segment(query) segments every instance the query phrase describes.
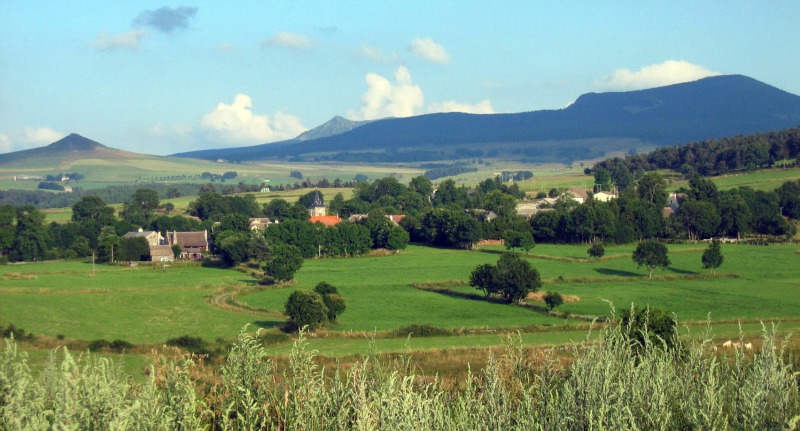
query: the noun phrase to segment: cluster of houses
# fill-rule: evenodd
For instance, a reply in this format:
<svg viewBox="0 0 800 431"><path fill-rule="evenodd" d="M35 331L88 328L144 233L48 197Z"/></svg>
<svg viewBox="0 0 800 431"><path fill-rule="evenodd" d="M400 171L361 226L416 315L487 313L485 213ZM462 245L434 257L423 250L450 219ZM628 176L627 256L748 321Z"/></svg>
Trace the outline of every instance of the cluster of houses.
<svg viewBox="0 0 800 431"><path fill-rule="evenodd" d="M207 230L194 232L180 232L174 231L166 233L166 237L155 231L144 231L140 228L139 231L126 233L123 237L127 238L140 237L145 238L148 244L152 261L173 261L174 257L172 246L178 244L181 248L180 258L194 260L202 259L204 255L209 250L208 235Z"/></svg>
<svg viewBox="0 0 800 431"><path fill-rule="evenodd" d="M517 214L525 217L529 219L539 212L544 211L553 211L552 206L557 202L559 198L545 198L536 202L530 203L520 203L517 207ZM662 213L664 218L676 216L681 204L687 195L682 193L672 193L668 195L668 201L667 206L663 208ZM589 199L589 195L584 189L577 187L571 187L563 194L581 204L585 202ZM592 198L597 201L606 202L616 198L616 194L601 191L593 194Z"/></svg>

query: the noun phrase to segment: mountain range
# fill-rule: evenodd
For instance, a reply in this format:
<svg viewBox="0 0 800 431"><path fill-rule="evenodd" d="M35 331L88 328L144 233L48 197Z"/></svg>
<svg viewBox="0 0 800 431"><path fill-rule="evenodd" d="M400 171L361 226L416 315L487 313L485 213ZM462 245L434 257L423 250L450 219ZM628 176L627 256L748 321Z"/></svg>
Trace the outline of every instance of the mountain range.
<svg viewBox="0 0 800 431"><path fill-rule="evenodd" d="M800 126L800 97L743 75L725 75L645 90L585 94L564 109L505 114L483 114L445 113L366 121L351 121L339 116L288 141L246 147L205 150L174 154L178 157L239 162L268 159L312 161L377 162L416 162L499 157L525 162L566 162L595 159L616 153L650 149L659 146L677 145L709 139L785 129ZM114 149L74 133L47 146L0 155L0 165L15 165L24 161L37 165L57 166L61 163L79 158L110 159L130 156L134 153Z"/></svg>
<svg viewBox="0 0 800 431"><path fill-rule="evenodd" d="M186 152L174 156L217 160L243 161L273 158L357 161L419 161L451 158L507 156L534 161L566 161L599 157L615 152L687 143L702 140L783 129L800 125L800 97L743 75L721 75L690 82L643 90L584 94L565 109L505 114L483 114L445 113L386 119L370 122L353 122L339 117L292 140L255 146Z"/></svg>

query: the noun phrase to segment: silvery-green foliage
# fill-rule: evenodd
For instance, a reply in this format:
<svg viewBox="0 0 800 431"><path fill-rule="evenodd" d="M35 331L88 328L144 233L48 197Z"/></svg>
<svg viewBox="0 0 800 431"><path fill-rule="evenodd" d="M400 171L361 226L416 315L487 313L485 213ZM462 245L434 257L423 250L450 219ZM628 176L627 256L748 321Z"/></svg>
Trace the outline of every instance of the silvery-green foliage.
<svg viewBox="0 0 800 431"><path fill-rule="evenodd" d="M275 404L277 402L269 388L273 385L271 379L272 363L268 357L266 351L257 338L245 333L246 327L240 333L237 341L230 350L228 357L222 368L222 394L224 402L224 412L222 418L222 427L227 430L254 430L266 428L270 420L270 405L279 410L283 407Z"/></svg>
<svg viewBox="0 0 800 431"><path fill-rule="evenodd" d="M5 347L0 354L0 430L46 430L49 426L45 404L46 400L44 389L32 378L30 370L27 364L27 353L18 351L17 345L12 338L4 340Z"/></svg>
<svg viewBox="0 0 800 431"><path fill-rule="evenodd" d="M487 365L477 373L470 372L457 389L445 389L441 379L416 373L408 352L396 363L383 363L372 343L370 354L353 364L347 372L338 368L330 372L319 366L303 332L294 346L287 370L278 374L259 339L242 331L222 367L219 380L201 384L193 380L194 358L189 355L176 362L163 359L151 368L146 382L135 386L112 360L86 355L77 359L64 349L52 353L50 364L35 379L13 340L6 340L0 359L0 429L5 430L355 430L677 430L794 430L800 421L800 397L797 378L783 348L775 345L776 329L764 330L760 350L751 355L739 346L732 356L714 354L709 328L701 341L687 335L679 349L666 349L649 341L632 343L625 328L610 323L599 334L571 347L568 366L559 365L556 349L539 353L524 349L519 335L509 337L505 347L491 352Z"/></svg>

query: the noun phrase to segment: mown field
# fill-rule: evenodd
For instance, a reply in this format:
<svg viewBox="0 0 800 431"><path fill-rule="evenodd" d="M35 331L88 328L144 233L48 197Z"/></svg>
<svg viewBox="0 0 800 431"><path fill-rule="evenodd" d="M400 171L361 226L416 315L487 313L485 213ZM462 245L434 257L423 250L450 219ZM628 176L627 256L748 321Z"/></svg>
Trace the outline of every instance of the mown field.
<svg viewBox="0 0 800 431"><path fill-rule="evenodd" d="M653 280L647 280L645 268L637 268L630 258L632 246L607 247L606 257L596 261L584 258L586 246L539 245L526 257L540 272L545 283L542 290L554 290L580 299L558 308L574 316L566 319L537 309L501 304L464 296L478 291L466 285L471 271L481 263L493 263L498 257L497 250L463 251L414 246L396 255L338 259L306 260L293 286L262 290L238 296L238 308L225 306L232 293L256 287L253 279L235 270L176 265L165 269L149 265L134 267L97 265L93 274L91 262L74 261L7 265L0 268L0 325L11 323L39 335L72 339L121 339L138 344L157 344L182 335L198 336L208 340L233 338L245 324L277 332L285 319L281 315L286 298L295 289L310 289L322 280L337 286L348 303L337 324L311 338L312 347L331 357L366 352L368 339L376 336L375 346L382 351L402 351L406 337L391 338L396 329L415 324L451 329L462 335L410 339L412 349L470 348L502 344L503 332L521 330L525 344L563 344L586 337L588 321L576 319L575 315L607 316L610 312L609 300L618 308L649 305L674 312L681 322L701 325L709 317L719 335L735 336L741 320L747 333L759 332L759 321L777 321L785 331L800 327L800 253L796 245L723 245L725 262L714 277L700 267L703 244L670 245L671 268L655 272ZM412 283L425 283L450 290L449 294L413 288ZM287 353L288 343L271 347L275 353Z"/></svg>

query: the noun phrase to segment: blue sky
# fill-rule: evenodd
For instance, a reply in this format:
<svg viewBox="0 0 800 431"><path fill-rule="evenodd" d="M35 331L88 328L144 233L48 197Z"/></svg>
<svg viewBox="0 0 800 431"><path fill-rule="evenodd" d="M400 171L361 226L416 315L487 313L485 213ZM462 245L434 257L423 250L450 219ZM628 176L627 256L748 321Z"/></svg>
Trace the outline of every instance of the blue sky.
<svg viewBox="0 0 800 431"><path fill-rule="evenodd" d="M170 3L142 1L54 1L0 0L0 153L46 145L74 132L116 148L158 155L198 149L243 146L288 139L337 115L356 120L450 111L500 113L563 108L583 93L648 88L719 74L743 74L795 94L800 94L800 3L796 1L508 1L263 1Z"/></svg>

